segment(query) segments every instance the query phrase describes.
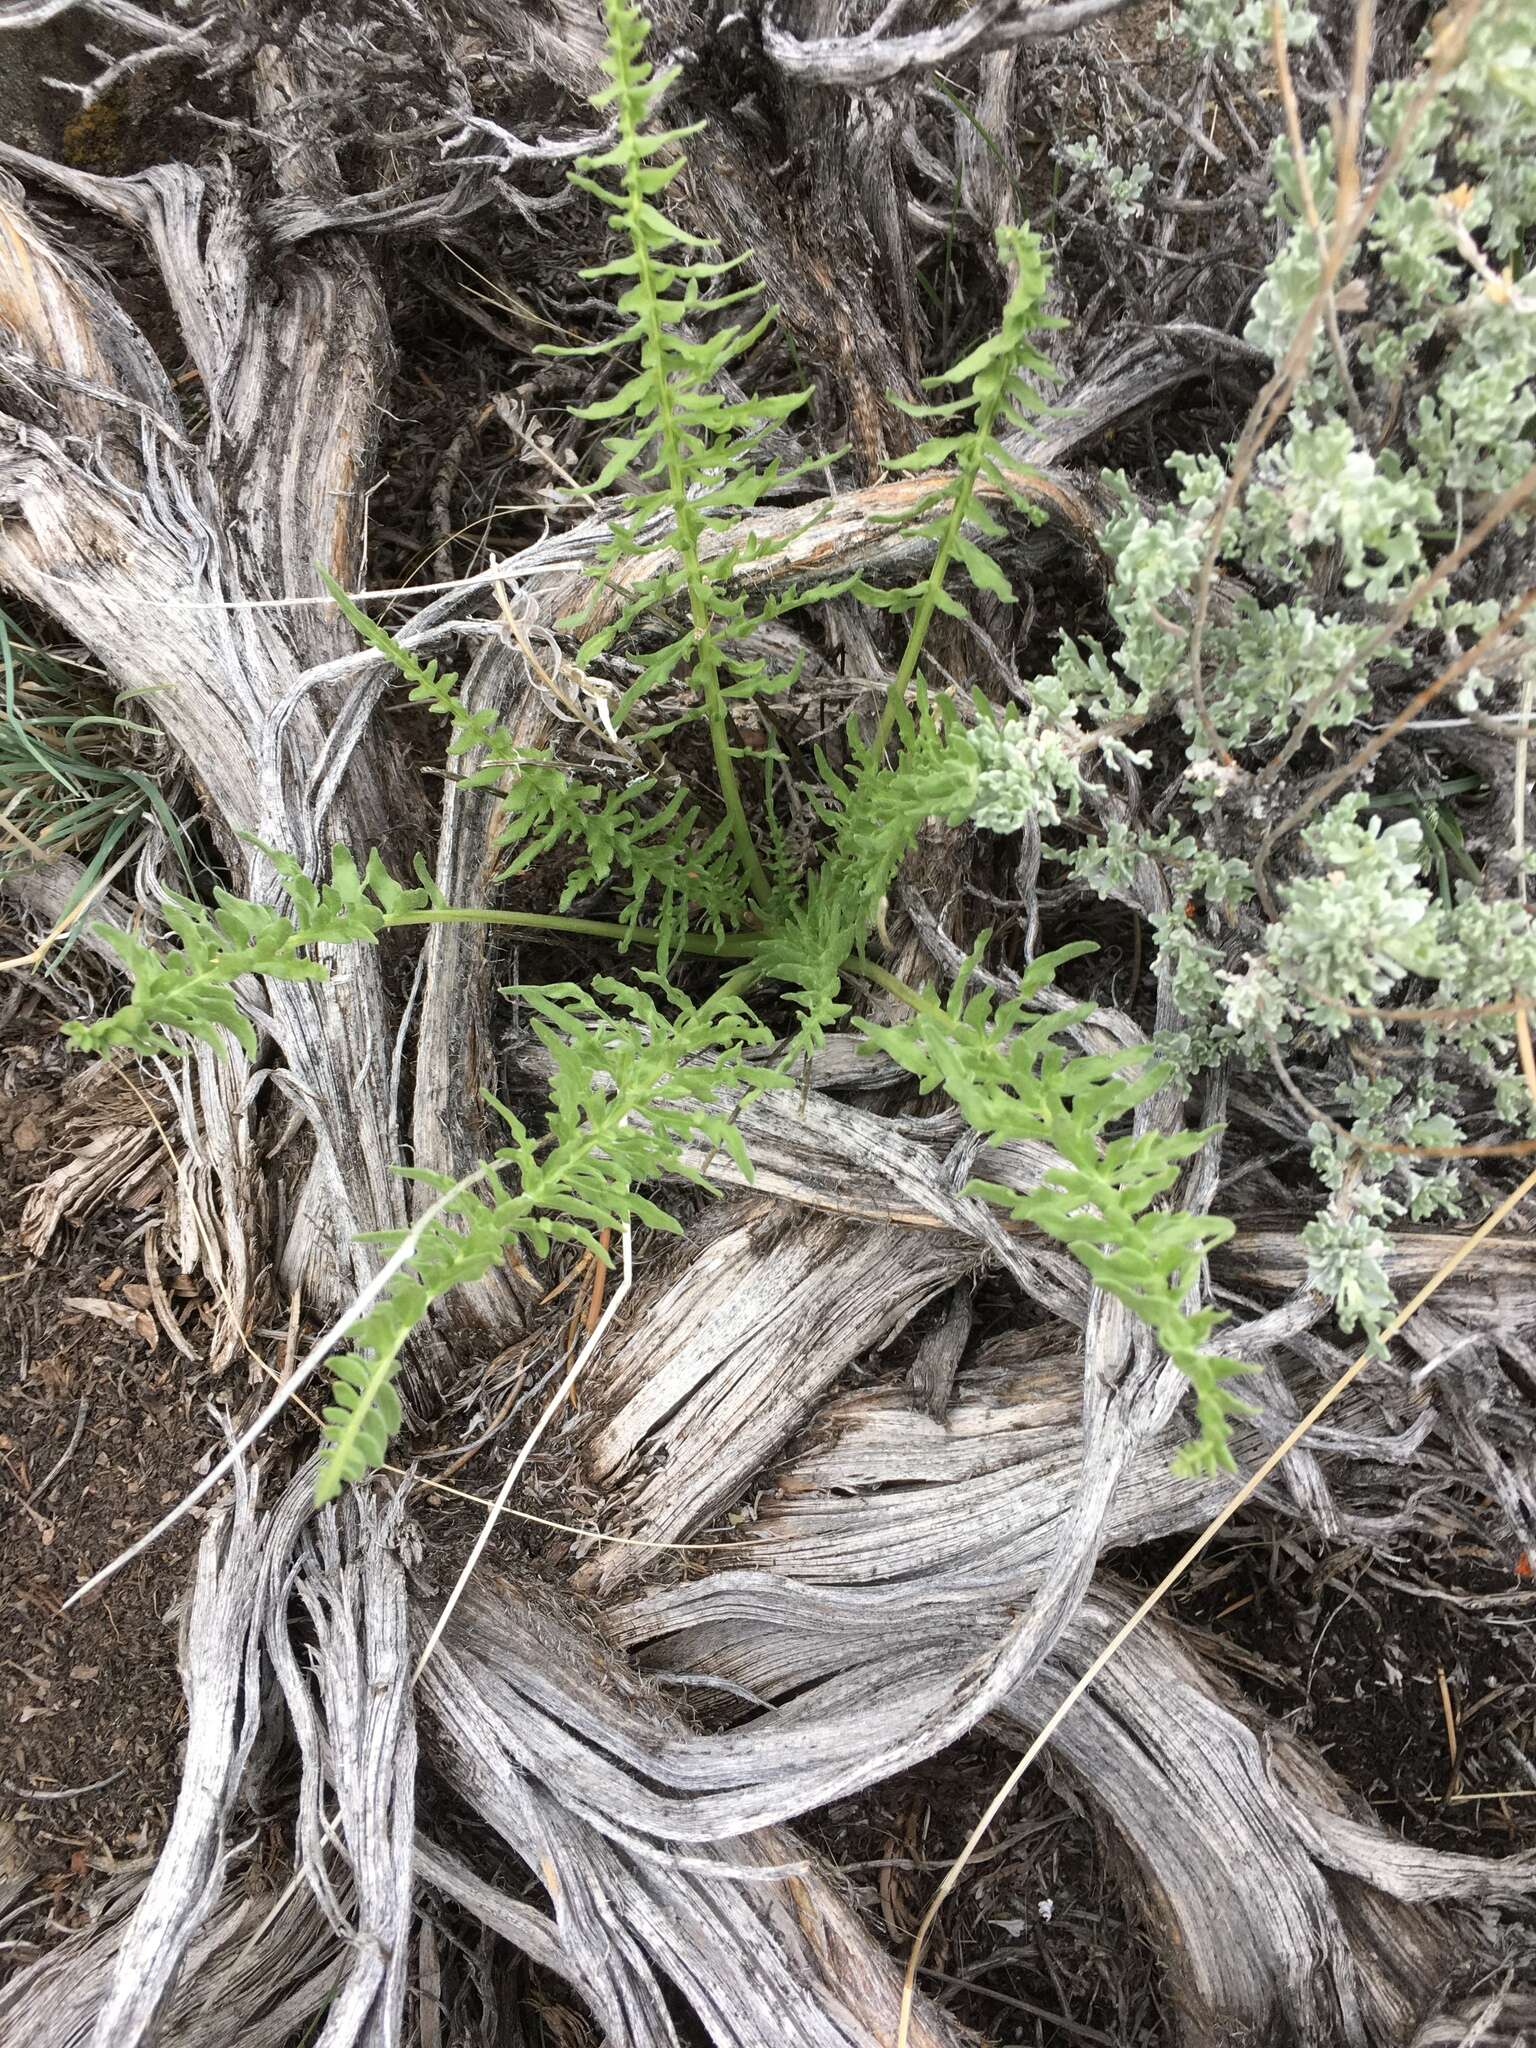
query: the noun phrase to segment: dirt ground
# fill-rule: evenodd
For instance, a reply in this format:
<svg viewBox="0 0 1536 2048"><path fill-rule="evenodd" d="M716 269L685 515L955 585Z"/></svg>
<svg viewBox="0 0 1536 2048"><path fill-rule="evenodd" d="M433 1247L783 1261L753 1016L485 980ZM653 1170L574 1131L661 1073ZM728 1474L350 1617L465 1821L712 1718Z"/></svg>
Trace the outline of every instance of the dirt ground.
<svg viewBox="0 0 1536 2048"><path fill-rule="evenodd" d="M128 1247L142 1236L146 1212L105 1209L79 1229L66 1224L40 1262L30 1260L18 1237L26 1196L63 1154L60 1128L80 1065L60 1039L50 1014L40 1008L14 1022L0 1045L0 1321L5 1391L0 1410L0 1569L4 1635L0 1659L0 1705L10 1732L3 1767L4 1807L30 1860L67 1896L73 1880L154 1849L165 1832L177 1782L184 1712L176 1665L176 1619L166 1590L182 1583L196 1535L179 1531L155 1559L124 1573L93 1603L62 1612L67 1596L177 1498L211 1438L205 1400L216 1393L165 1340L152 1317L142 1257ZM180 1310L195 1330L194 1299Z"/></svg>
<svg viewBox="0 0 1536 2048"><path fill-rule="evenodd" d="M1159 2048L1168 2037L1163 1968L1153 1940L1126 1916L1124 1851L1096 1827L1070 1775L1049 1767L1024 1787L944 1910L927 1954L921 1980L926 1994L987 2038L1049 2044L1100 2043L1112 2048ZM847 1873L872 1925L883 1929L894 1954L904 1959L929 1898L1016 1755L982 1739L965 1745L820 1816L803 1831Z"/></svg>
<svg viewBox="0 0 1536 2048"><path fill-rule="evenodd" d="M1433 1552L1416 1541L1380 1554L1348 1546L1318 1556L1279 1532L1254 1530L1218 1552L1207 1576L1169 1602L1173 1613L1205 1628L1205 1649L1228 1660L1234 1677L1288 1727L1311 1740L1337 1772L1407 1839L1452 1852L1502 1855L1536 1842L1536 1771L1530 1759L1530 1718L1536 1683L1531 1627L1536 1605L1529 1575L1461 1542Z"/></svg>

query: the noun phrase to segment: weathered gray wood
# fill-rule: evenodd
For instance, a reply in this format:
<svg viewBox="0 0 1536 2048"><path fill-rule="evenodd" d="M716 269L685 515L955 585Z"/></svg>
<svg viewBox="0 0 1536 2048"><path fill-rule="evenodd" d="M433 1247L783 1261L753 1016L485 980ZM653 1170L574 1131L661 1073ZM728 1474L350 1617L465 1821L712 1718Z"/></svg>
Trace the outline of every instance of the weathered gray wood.
<svg viewBox="0 0 1536 2048"><path fill-rule="evenodd" d="M417 1749L405 1574L394 1548L394 1530L365 1497L355 1496L320 1519L293 1586L314 1629L313 1669L324 1736L304 1746L305 1773L335 1797L342 1855L350 1878L352 1914L340 1927L349 1963L316 2048L399 2048L405 2037L406 1973L413 1905ZM310 1856L305 1870L318 1895L325 1899L324 1864ZM315 1721L295 1715L296 1728L318 1733ZM287 1692L293 1704L291 1666Z"/></svg>
<svg viewBox="0 0 1536 2048"><path fill-rule="evenodd" d="M466 1908L486 1926L541 1967L562 1978L585 1995L587 1991L560 1942L557 1928L550 1917L500 1892L440 1844L419 1833L415 1846L415 1867L419 1881Z"/></svg>
<svg viewBox="0 0 1536 2048"><path fill-rule="evenodd" d="M934 1420L942 1422L947 1414L959 1365L970 1340L974 1317L968 1289L957 1287L938 1322L922 1337L907 1382Z"/></svg>
<svg viewBox="0 0 1536 2048"><path fill-rule="evenodd" d="M974 54L1069 33L1094 21L1124 10L1130 0L1056 0L1056 5L1027 0L981 0L969 11L944 25L903 35L881 35L884 14L875 28L856 34L802 40L777 26L771 8L764 11L763 40L767 55L789 78L859 92L904 76L926 73Z"/></svg>
<svg viewBox="0 0 1536 2048"><path fill-rule="evenodd" d="M1465 1957L1467 1935L1439 1901L1518 1898L1530 1887L1532 1859L1459 1856L1415 1848L1367 1813L1310 1746L1264 1723L1173 1628L1159 1622L1134 1636L1059 1733L1054 1748L1129 1842L1147 1881L1147 1910L1173 1971L1186 2043L1228 2048L1238 2024L1308 2043L1376 2044L1400 2041L1436 2000L1450 1965ZM1029 1736L1132 1609L1137 1596L1110 1583L1097 1585L1045 1669L1007 1704L998 1724Z"/></svg>
<svg viewBox="0 0 1536 2048"><path fill-rule="evenodd" d="M1438 1902L1519 1898L1531 1882L1531 1859L1446 1856L1407 1845L1365 1812L1308 1746L1269 1728L1179 1629L1156 1617L1145 1623L1062 1725L1053 1748L1126 1843L1141 1873L1141 1906L1174 1974L1185 2042L1215 2048L1243 2035L1368 2048L1399 2040L1435 2002L1449 1957L1466 1953L1468 1934ZM956 1406L947 1429L936 1426L899 1393L851 1396L827 1417L834 1439L800 1458L736 1546L743 1565L633 1599L614 1616L623 1638L669 1668L723 1680L759 1706L731 1732L740 1755L777 1756L775 1722L791 1718L805 1756L823 1755L844 1726L861 1725L872 1749L887 1741L897 1697L907 1704L948 1657L958 1666L1008 1628L1008 1614L1049 1572L1053 1543L1042 1527L1020 1546L1013 1496L1034 1497L1041 1517L1071 1512L1069 1480L1055 1464L1072 1394L1058 1366L1040 1359L1030 1402L1001 1397L995 1380ZM1003 1700L991 1724L1011 1740L1031 1734L1134 1607L1136 1596L1100 1577L1058 1634L1053 1648ZM1210 1505L1194 1487L1176 1504L1164 1448L1148 1445L1118 1494L1109 1542L1140 1542L1178 1521L1198 1525ZM888 1655L893 1629L903 1636L901 1676Z"/></svg>
<svg viewBox="0 0 1536 2048"><path fill-rule="evenodd" d="M790 1212L777 1203L747 1199L695 1224L684 1247L649 1273L583 1377L581 1400L593 1420L583 1440L583 1462L616 1511L610 1526L662 1542L695 1531L741 1497L753 1478L811 1415L849 1362L891 1338L918 1310L974 1263L964 1244ZM602 1546L577 1575L578 1584L607 1591L631 1579L646 1561L643 1549Z"/></svg>
<svg viewBox="0 0 1536 2048"><path fill-rule="evenodd" d="M1536 1996L1521 1979L1529 1974L1514 1963L1503 1970L1499 1981L1489 1990L1468 1995L1446 1994L1444 2007L1427 2018L1413 2036L1408 2048L1529 2048L1536 2035Z"/></svg>
<svg viewBox="0 0 1536 2048"><path fill-rule="evenodd" d="M702 1776L690 1763L711 1740L689 1736L655 1692L603 1646L587 1615L529 1579L485 1580L468 1596L421 1678L424 1733L437 1766L551 1894L561 1947L590 1989L609 2041L658 2048L677 2040L661 1994L664 1981L675 1986L719 2048L761 2048L769 2041L798 2048L889 2048L899 1994L898 1967L872 1941L813 1857L781 1827L738 1829L701 1795ZM968 2035L920 2001L911 2037L913 2048L958 2048Z"/></svg>
<svg viewBox="0 0 1536 2048"><path fill-rule="evenodd" d="M424 946L411 1123L414 1165L458 1179L473 1171L499 1141L485 1096L499 1084L491 1025L493 934L480 925L444 924L431 927ZM463 907L490 906L495 898L494 880L502 859L494 843L499 813L498 791L466 788L458 778L481 765L476 756L461 756L453 763L457 773L445 789L435 868L436 883L450 903ZM551 720L542 699L531 689L522 652L498 638L482 644L464 678L463 697L472 711L490 710L528 747L544 744ZM528 1292L504 1266L473 1286L458 1290L446 1308L448 1316L508 1334L521 1327Z"/></svg>
<svg viewBox="0 0 1536 2048"><path fill-rule="evenodd" d="M142 232L162 264L213 415L205 446L193 446L178 398L144 338L97 281L45 238L9 181L0 192L0 304L9 333L0 446L0 578L83 640L121 686L138 690L182 752L242 884L259 895L271 889L264 862L234 835L249 830L313 867L332 836L367 844L381 823L389 780L364 774L355 805L339 787L349 741L344 709L328 731L322 701L300 684L304 661L337 638L314 614L253 610L252 601L311 587L315 558L351 574L362 528L354 492L367 476L376 418L371 397L388 364L388 331L380 300L354 260L297 259L282 291L271 293L235 183L176 166L127 182L67 176L7 148L0 159L48 176ZM267 997L292 1099L312 1120L318 1154L288 1247L288 1271L324 1297L368 1265L349 1245L356 1231L402 1223L396 1110L388 1095L389 1039L377 959L353 948L338 975L341 1000L308 984L274 984Z"/></svg>
<svg viewBox="0 0 1536 2048"><path fill-rule="evenodd" d="M180 1658L189 1720L181 1789L169 1836L135 1907L90 2035L92 2048L146 2048L158 2038L161 2019L194 1935L222 1891L234 1800L260 1724L258 1592L263 1559L252 1492L254 1481L243 1470L237 1477L235 1501L216 1515L201 1540Z"/></svg>
<svg viewBox="0 0 1536 2048"><path fill-rule="evenodd" d="M165 2009L162 2039L176 2048L290 2048L326 2007L341 1967L337 1946L309 1888L242 1847L231 1854L220 1891L187 1947L181 1971ZM134 1905L145 1893L143 1869L100 1880L93 1899L99 1914L87 1927L66 1937L0 1988L0 2043L5 2048L86 2048L123 1948Z"/></svg>

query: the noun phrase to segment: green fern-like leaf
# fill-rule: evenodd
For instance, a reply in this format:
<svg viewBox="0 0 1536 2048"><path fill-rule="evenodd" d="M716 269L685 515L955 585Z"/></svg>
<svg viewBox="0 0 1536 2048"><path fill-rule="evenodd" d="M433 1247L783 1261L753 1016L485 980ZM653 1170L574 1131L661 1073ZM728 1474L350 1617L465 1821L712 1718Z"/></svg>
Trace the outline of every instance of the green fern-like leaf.
<svg viewBox="0 0 1536 2048"><path fill-rule="evenodd" d="M932 814L965 816L974 795L975 771L964 729L957 722L940 727L925 696L913 716L901 711L901 747L896 767L884 768L852 728L848 737L853 768L841 775L822 758L819 763L828 794L817 807L835 834L815 872L781 910L754 961L764 978L781 984L802 1018L795 1051L813 1046L848 1013L839 993L847 961L864 943L896 871L921 824Z"/></svg>
<svg viewBox="0 0 1536 2048"><path fill-rule="evenodd" d="M721 1093L790 1085L785 1076L748 1059L748 1053L772 1043L771 1035L728 989L697 1005L654 976L638 987L600 978L589 992L566 984L520 991L534 1015L533 1030L554 1061L546 1135L537 1141L509 1108L493 1103L508 1135L473 1186L459 1188L435 1174L412 1174L449 1201L422 1231L401 1274L351 1332L352 1348L335 1366L336 1381L322 1421L327 1448L315 1495L322 1502L381 1463L401 1420L394 1387L405 1345L432 1305L452 1288L483 1276L517 1246L543 1257L556 1243L575 1243L607 1262L602 1233L619 1233L628 1222L676 1232L676 1221L640 1190L663 1175L707 1183L682 1157L690 1143L725 1151L747 1177L751 1167ZM381 1236L377 1241L394 1248L403 1240Z"/></svg>
<svg viewBox="0 0 1536 2048"><path fill-rule="evenodd" d="M955 826L977 815L990 765L1016 751L1025 724L1011 707L1001 720L978 692L971 726L953 703L928 698L917 667L931 622L938 611L966 616L946 585L957 561L978 586L1001 598L1013 598L1000 570L968 537L968 527L996 539L1004 530L978 494L984 481L1026 512L1018 473L1001 446L1000 433L1044 409L1029 380L1055 375L1031 337L1062 323L1042 311L1049 281L1038 239L1027 228L999 230L999 256L1016 274L998 330L927 387L964 387L955 398L906 410L954 429L931 439L893 466L917 471L944 468L903 525L934 544L923 582L889 591L858 585L859 595L885 608L914 613L908 639L871 744L849 729L849 769L839 774L818 758L829 799L820 806L836 836L801 901L780 912L771 937L758 956L763 972L784 984L802 1016L802 1039L813 1043L846 1011L836 995L845 962L864 943L899 868L921 825L933 818ZM1051 770L1058 783L1071 783L1066 761ZM894 762L886 760L891 739L897 741ZM1002 816L994 798L989 816Z"/></svg>
<svg viewBox="0 0 1536 2048"><path fill-rule="evenodd" d="M847 768L840 772L818 755L824 792L815 805L834 836L801 894L784 908L754 958L761 975L782 985L803 1019L797 1047L812 1046L848 1012L838 995L845 965L865 944L886 895L920 828L932 818L957 826L974 812L982 766L975 735L953 703L942 698L933 701L920 684L914 708L898 703L893 724L898 746L891 764L849 724ZM994 726L993 709L978 696L974 717Z"/></svg>
<svg viewBox="0 0 1536 2048"><path fill-rule="evenodd" d="M419 912L446 907L425 870L414 889L393 880L374 851L361 872L345 847L333 848L331 880L317 884L292 858L252 840L264 856L290 906L288 912L216 889L212 908L179 896L168 899L161 914L179 944L154 948L136 936L99 925L98 934L119 954L134 983L130 1001L104 1019L66 1024L65 1033L82 1050L99 1053L121 1046L145 1055L181 1055L187 1048L172 1032L201 1040L223 1057L226 1033L253 1055L257 1039L232 990L245 975L283 981L324 980L328 970L311 952L316 947L373 942L390 921L410 922Z"/></svg>
<svg viewBox="0 0 1536 2048"><path fill-rule="evenodd" d="M697 803L681 788L666 793L652 775L632 777L620 789L575 777L548 753L519 744L489 709L471 710L457 690L457 675L441 673L435 661L423 661L376 623L322 569L321 578L338 606L364 639L392 663L410 685L410 700L451 722L450 760L476 755L480 764L461 775L464 787L495 789L499 798L494 844L509 857L496 880L510 881L557 847L573 854L559 902L561 913L592 889L614 889L619 899L618 921L627 933L645 926L663 973L687 933L698 926L719 938L739 926L751 898L724 821L708 826Z"/></svg>
<svg viewBox="0 0 1536 2048"><path fill-rule="evenodd" d="M1207 1133L1107 1135L1167 1080L1167 1071L1149 1057L1120 1053L1069 1058L1057 1039L1090 1008L1041 1015L1029 1003L1061 963L1093 948L1078 944L1039 958L1029 970L1019 996L999 1005L988 991L967 995L963 976L944 1005L928 1003L911 1020L895 1026L861 1025L868 1038L919 1079L925 1093L941 1085L975 1129L997 1142L1033 1140L1053 1147L1058 1159L1038 1188L1025 1193L977 1180L966 1191L996 1202L1062 1244L1098 1284L1144 1321L1194 1389L1200 1433L1177 1454L1176 1468L1192 1476L1234 1470L1229 1422L1253 1411L1233 1393L1230 1382L1254 1368L1208 1348L1220 1315L1185 1305L1208 1253L1231 1235L1232 1225L1221 1218L1154 1206L1175 1187L1182 1164L1205 1144Z"/></svg>
<svg viewBox="0 0 1536 2048"><path fill-rule="evenodd" d="M775 671L750 644L766 622L827 592L782 593L753 603L732 586L748 551L738 537L743 515L803 470L783 467L768 445L775 431L806 402L807 391L740 399L721 394L720 380L766 333L772 314L723 323L720 315L752 304L757 288L724 289L741 260L717 260L713 244L683 230L664 210L664 196L684 166L682 146L697 129L651 126L675 72L657 73L643 56L649 25L630 0L604 0L607 83L594 102L613 113L618 134L610 150L578 161L571 182L606 206L622 252L582 275L594 281L619 280L618 310L625 322L617 336L573 353L617 353L637 365L616 392L576 415L611 425L597 491L625 479L625 508L594 564L599 596L572 624L590 628L579 658L590 662L627 635L638 621L681 613L679 628L630 653L638 672L620 699L619 716L664 688L687 685L708 725L717 781L737 858L760 904L772 888L746 818L738 784L730 702L788 687L795 673ZM654 552L658 514L668 521L673 559L667 566L633 565ZM597 620L602 594L615 585L629 588L615 616ZM771 544L758 539L750 552L760 556Z"/></svg>
<svg viewBox="0 0 1536 2048"><path fill-rule="evenodd" d="M574 780L549 757L525 754L505 794L495 844L510 855L498 879L519 875L550 849L562 845L576 852L558 903L562 912L589 890L615 885L621 898L620 923L632 933L644 922L657 947L658 966L664 973L684 933L699 926L720 938L741 923L749 902L725 823L705 829L697 806L681 788L664 797L652 777L640 776L618 791Z"/></svg>
<svg viewBox="0 0 1536 2048"><path fill-rule="evenodd" d="M915 678L932 620L939 612L964 620L967 611L947 587L951 569L958 564L977 587L1007 603L1015 596L1001 569L970 534L1001 540L1005 530L980 493L984 483L1032 520L1040 516L1021 495L1019 471L1002 446L1001 435L1010 426L1023 427L1046 408L1030 380L1050 381L1058 375L1032 338L1064 324L1044 311L1049 279L1039 238L1027 227L998 229L998 256L1016 274L998 329L949 370L925 380L925 390L961 387L953 398L903 407L910 415L941 429L892 465L905 471L943 470L903 522L905 529L934 543L928 574L916 585L885 589L859 582L856 593L871 605L913 613L909 634L877 734L877 752L883 751L900 706Z"/></svg>

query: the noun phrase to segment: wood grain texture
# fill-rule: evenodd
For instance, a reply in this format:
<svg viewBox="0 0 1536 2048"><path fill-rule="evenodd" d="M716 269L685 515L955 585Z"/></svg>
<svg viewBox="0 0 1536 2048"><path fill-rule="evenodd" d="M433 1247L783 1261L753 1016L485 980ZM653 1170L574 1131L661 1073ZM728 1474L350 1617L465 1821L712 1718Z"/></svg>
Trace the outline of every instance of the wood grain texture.
<svg viewBox="0 0 1536 2048"><path fill-rule="evenodd" d="M332 717L301 681L304 655L336 630L251 608L250 600L309 586L316 557L351 569L356 554L349 495L360 479L359 408L388 361L387 327L357 325L371 301L351 274L313 265L277 297L257 270L247 225L233 185L179 167L134 181L68 180L74 195L106 205L137 228L176 278L183 323L211 404L208 437L194 445L177 396L142 335L97 282L43 235L11 184L0 190L0 314L8 331L0 447L0 579L61 622L125 689L137 690L181 752L225 848L238 887L260 898L273 888L265 862L239 834L248 833L316 868L333 838L369 844L388 784L363 772L355 805L344 772L362 726L344 705ZM370 1264L351 1244L358 1231L403 1223L397 1115L388 1091L390 1035L377 957L351 948L324 998L311 984L275 984L266 992L271 1031L285 1054L289 1098L310 1116L317 1154L286 1248L285 1269L324 1300ZM312 410L328 392L343 409L323 434Z"/></svg>

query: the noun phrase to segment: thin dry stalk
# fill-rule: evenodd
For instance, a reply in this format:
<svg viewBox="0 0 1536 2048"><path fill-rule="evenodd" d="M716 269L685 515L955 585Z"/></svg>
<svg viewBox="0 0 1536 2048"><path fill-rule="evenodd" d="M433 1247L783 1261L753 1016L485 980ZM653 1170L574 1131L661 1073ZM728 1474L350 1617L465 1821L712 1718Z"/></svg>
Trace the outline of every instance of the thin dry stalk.
<svg viewBox="0 0 1536 2048"><path fill-rule="evenodd" d="M1536 587L1526 591L1479 639L1433 678L1388 723L1370 737L1346 763L1322 779L1281 823L1268 833L1255 858L1255 873L1268 910L1274 915L1264 884L1264 869L1274 847L1301 824L1334 793L1357 778L1362 770L1424 712L1447 688L1464 677L1495 646L1513 630L1536 603Z"/></svg>
<svg viewBox="0 0 1536 2048"><path fill-rule="evenodd" d="M1280 366L1256 399L1233 454L1226 488L1214 511L1197 578L1189 654L1190 688L1204 735L1219 759L1230 766L1231 756L1216 730L1205 698L1202 673L1203 644L1225 527L1249 480L1258 457L1286 415L1310 357L1315 333L1341 272L1390 186L1445 76L1459 58L1482 0L1462 0L1442 20L1432 45L1425 77L1369 189L1351 214L1340 213L1314 296L1303 314ZM1351 117L1360 120L1363 107Z"/></svg>

